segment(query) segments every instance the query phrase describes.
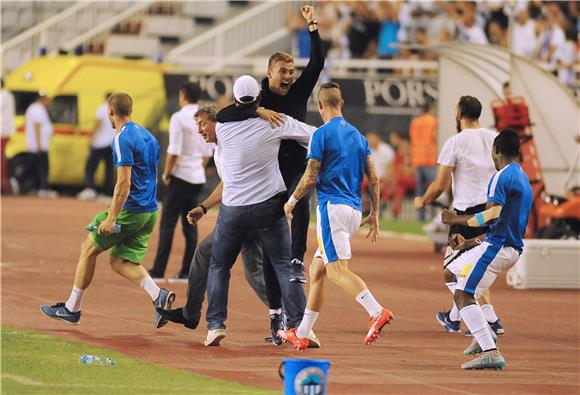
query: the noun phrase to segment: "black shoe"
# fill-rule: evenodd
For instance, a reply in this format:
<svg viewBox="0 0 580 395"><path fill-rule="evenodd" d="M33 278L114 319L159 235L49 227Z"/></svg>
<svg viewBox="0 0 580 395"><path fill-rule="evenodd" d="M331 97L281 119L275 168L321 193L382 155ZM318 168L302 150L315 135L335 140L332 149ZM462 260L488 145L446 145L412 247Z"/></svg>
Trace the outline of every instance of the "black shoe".
<svg viewBox="0 0 580 395"><path fill-rule="evenodd" d="M270 320L271 332L271 340L274 345L278 346L283 344L285 340L278 338L277 334L279 330L285 331L285 329L283 313L279 314L272 314L269 316Z"/></svg>
<svg viewBox="0 0 580 395"><path fill-rule="evenodd" d="M176 308L178 309L165 310L161 309L157 309L158 313L162 315L166 320L179 324L183 324L187 328L192 329L196 329L199 323L199 320L187 320L183 315L183 308Z"/></svg>
<svg viewBox="0 0 580 395"><path fill-rule="evenodd" d="M291 273L290 282L295 283L306 283L306 278L304 272L305 272L305 268L303 262L298 259L292 259L291 264L290 262L291 269Z"/></svg>

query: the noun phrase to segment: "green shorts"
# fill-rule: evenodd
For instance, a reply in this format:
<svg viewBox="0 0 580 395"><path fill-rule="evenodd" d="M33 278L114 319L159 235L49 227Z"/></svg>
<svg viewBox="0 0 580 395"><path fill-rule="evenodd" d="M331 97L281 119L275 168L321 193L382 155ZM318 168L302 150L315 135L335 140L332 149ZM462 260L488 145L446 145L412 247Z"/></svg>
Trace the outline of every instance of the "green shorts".
<svg viewBox="0 0 580 395"><path fill-rule="evenodd" d="M96 246L102 250L106 250L111 249L110 255L137 264L141 264L146 254L149 240L157 220L157 211L144 213L131 213L122 208L115 223L121 226L120 233L114 233L106 235L99 235L97 230L91 231L89 238ZM97 214L93 219L91 224L97 227L108 217L108 209Z"/></svg>

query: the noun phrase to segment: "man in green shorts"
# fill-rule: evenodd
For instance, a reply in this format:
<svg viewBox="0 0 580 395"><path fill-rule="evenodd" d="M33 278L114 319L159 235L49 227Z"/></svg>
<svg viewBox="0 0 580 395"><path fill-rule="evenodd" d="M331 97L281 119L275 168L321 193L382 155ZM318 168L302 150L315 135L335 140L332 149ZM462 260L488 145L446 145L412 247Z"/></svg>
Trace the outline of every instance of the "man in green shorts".
<svg viewBox="0 0 580 395"><path fill-rule="evenodd" d="M53 305L41 305L41 311L49 317L62 320L70 324L78 324L81 316L81 303L85 292L93 279L97 256L104 251L110 249L110 265L114 271L144 289L153 300L155 316L155 328L161 328L167 321L155 309L169 309L176 295L172 292L158 287L141 264L146 253L149 239L156 223L158 210L156 198L157 170L159 159L159 146L156 140L148 130L131 121L132 105L132 98L124 93L115 93L108 98L108 115L112 126L118 132L112 144L114 162L117 167L117 180L111 205L109 209L96 215L88 229L92 231L82 244L80 255L76 270L73 289L67 302Z"/></svg>

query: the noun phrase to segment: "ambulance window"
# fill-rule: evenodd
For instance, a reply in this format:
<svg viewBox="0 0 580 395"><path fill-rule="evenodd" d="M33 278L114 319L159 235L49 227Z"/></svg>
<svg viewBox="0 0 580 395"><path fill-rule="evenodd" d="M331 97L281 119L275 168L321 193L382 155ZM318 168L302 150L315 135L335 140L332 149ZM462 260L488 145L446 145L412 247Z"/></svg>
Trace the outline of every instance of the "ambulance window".
<svg viewBox="0 0 580 395"><path fill-rule="evenodd" d="M23 91L13 91L15 102L15 109L16 115L24 115L28 107L36 100L37 96L37 92Z"/></svg>
<svg viewBox="0 0 580 395"><path fill-rule="evenodd" d="M55 96L51 101L48 109L51 119L53 123L68 124L74 125L78 124L78 100L77 96L69 95Z"/></svg>

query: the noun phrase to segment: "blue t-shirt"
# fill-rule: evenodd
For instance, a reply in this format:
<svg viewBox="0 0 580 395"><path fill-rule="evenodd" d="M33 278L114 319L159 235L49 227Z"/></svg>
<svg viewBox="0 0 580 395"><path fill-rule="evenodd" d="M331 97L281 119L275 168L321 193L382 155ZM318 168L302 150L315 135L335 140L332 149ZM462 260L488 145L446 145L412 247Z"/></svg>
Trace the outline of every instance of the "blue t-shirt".
<svg viewBox="0 0 580 395"><path fill-rule="evenodd" d="M124 166L132 166L131 175L131 184L129 196L124 206L124 208L130 212L136 213L153 212L158 209L156 198L157 180L157 171L159 160L159 144L153 135L145 128L133 122L126 122L118 133L112 143L113 157L114 162L117 167Z"/></svg>
<svg viewBox="0 0 580 395"><path fill-rule="evenodd" d="M532 203L532 191L529 180L519 164L512 163L493 175L488 185L487 198L488 202L494 202L503 207L500 216L496 222L491 225L489 230L486 235L486 241L495 246L510 246L520 251L523 249L523 238L525 234Z"/></svg>
<svg viewBox="0 0 580 395"><path fill-rule="evenodd" d="M400 26L398 22L388 21L384 21L382 24L381 29L379 33L378 44L378 51L379 56L389 55L391 56L395 56L399 54L399 49L396 47L391 47L389 44L398 43L398 33Z"/></svg>
<svg viewBox="0 0 580 395"><path fill-rule="evenodd" d="M361 191L361 185L365 172L367 156L371 154L367 140L359 131L342 117L335 117L316 130L311 137L307 158L321 161L321 166L317 181L318 202L320 206L327 203L347 205L362 212Z"/></svg>

